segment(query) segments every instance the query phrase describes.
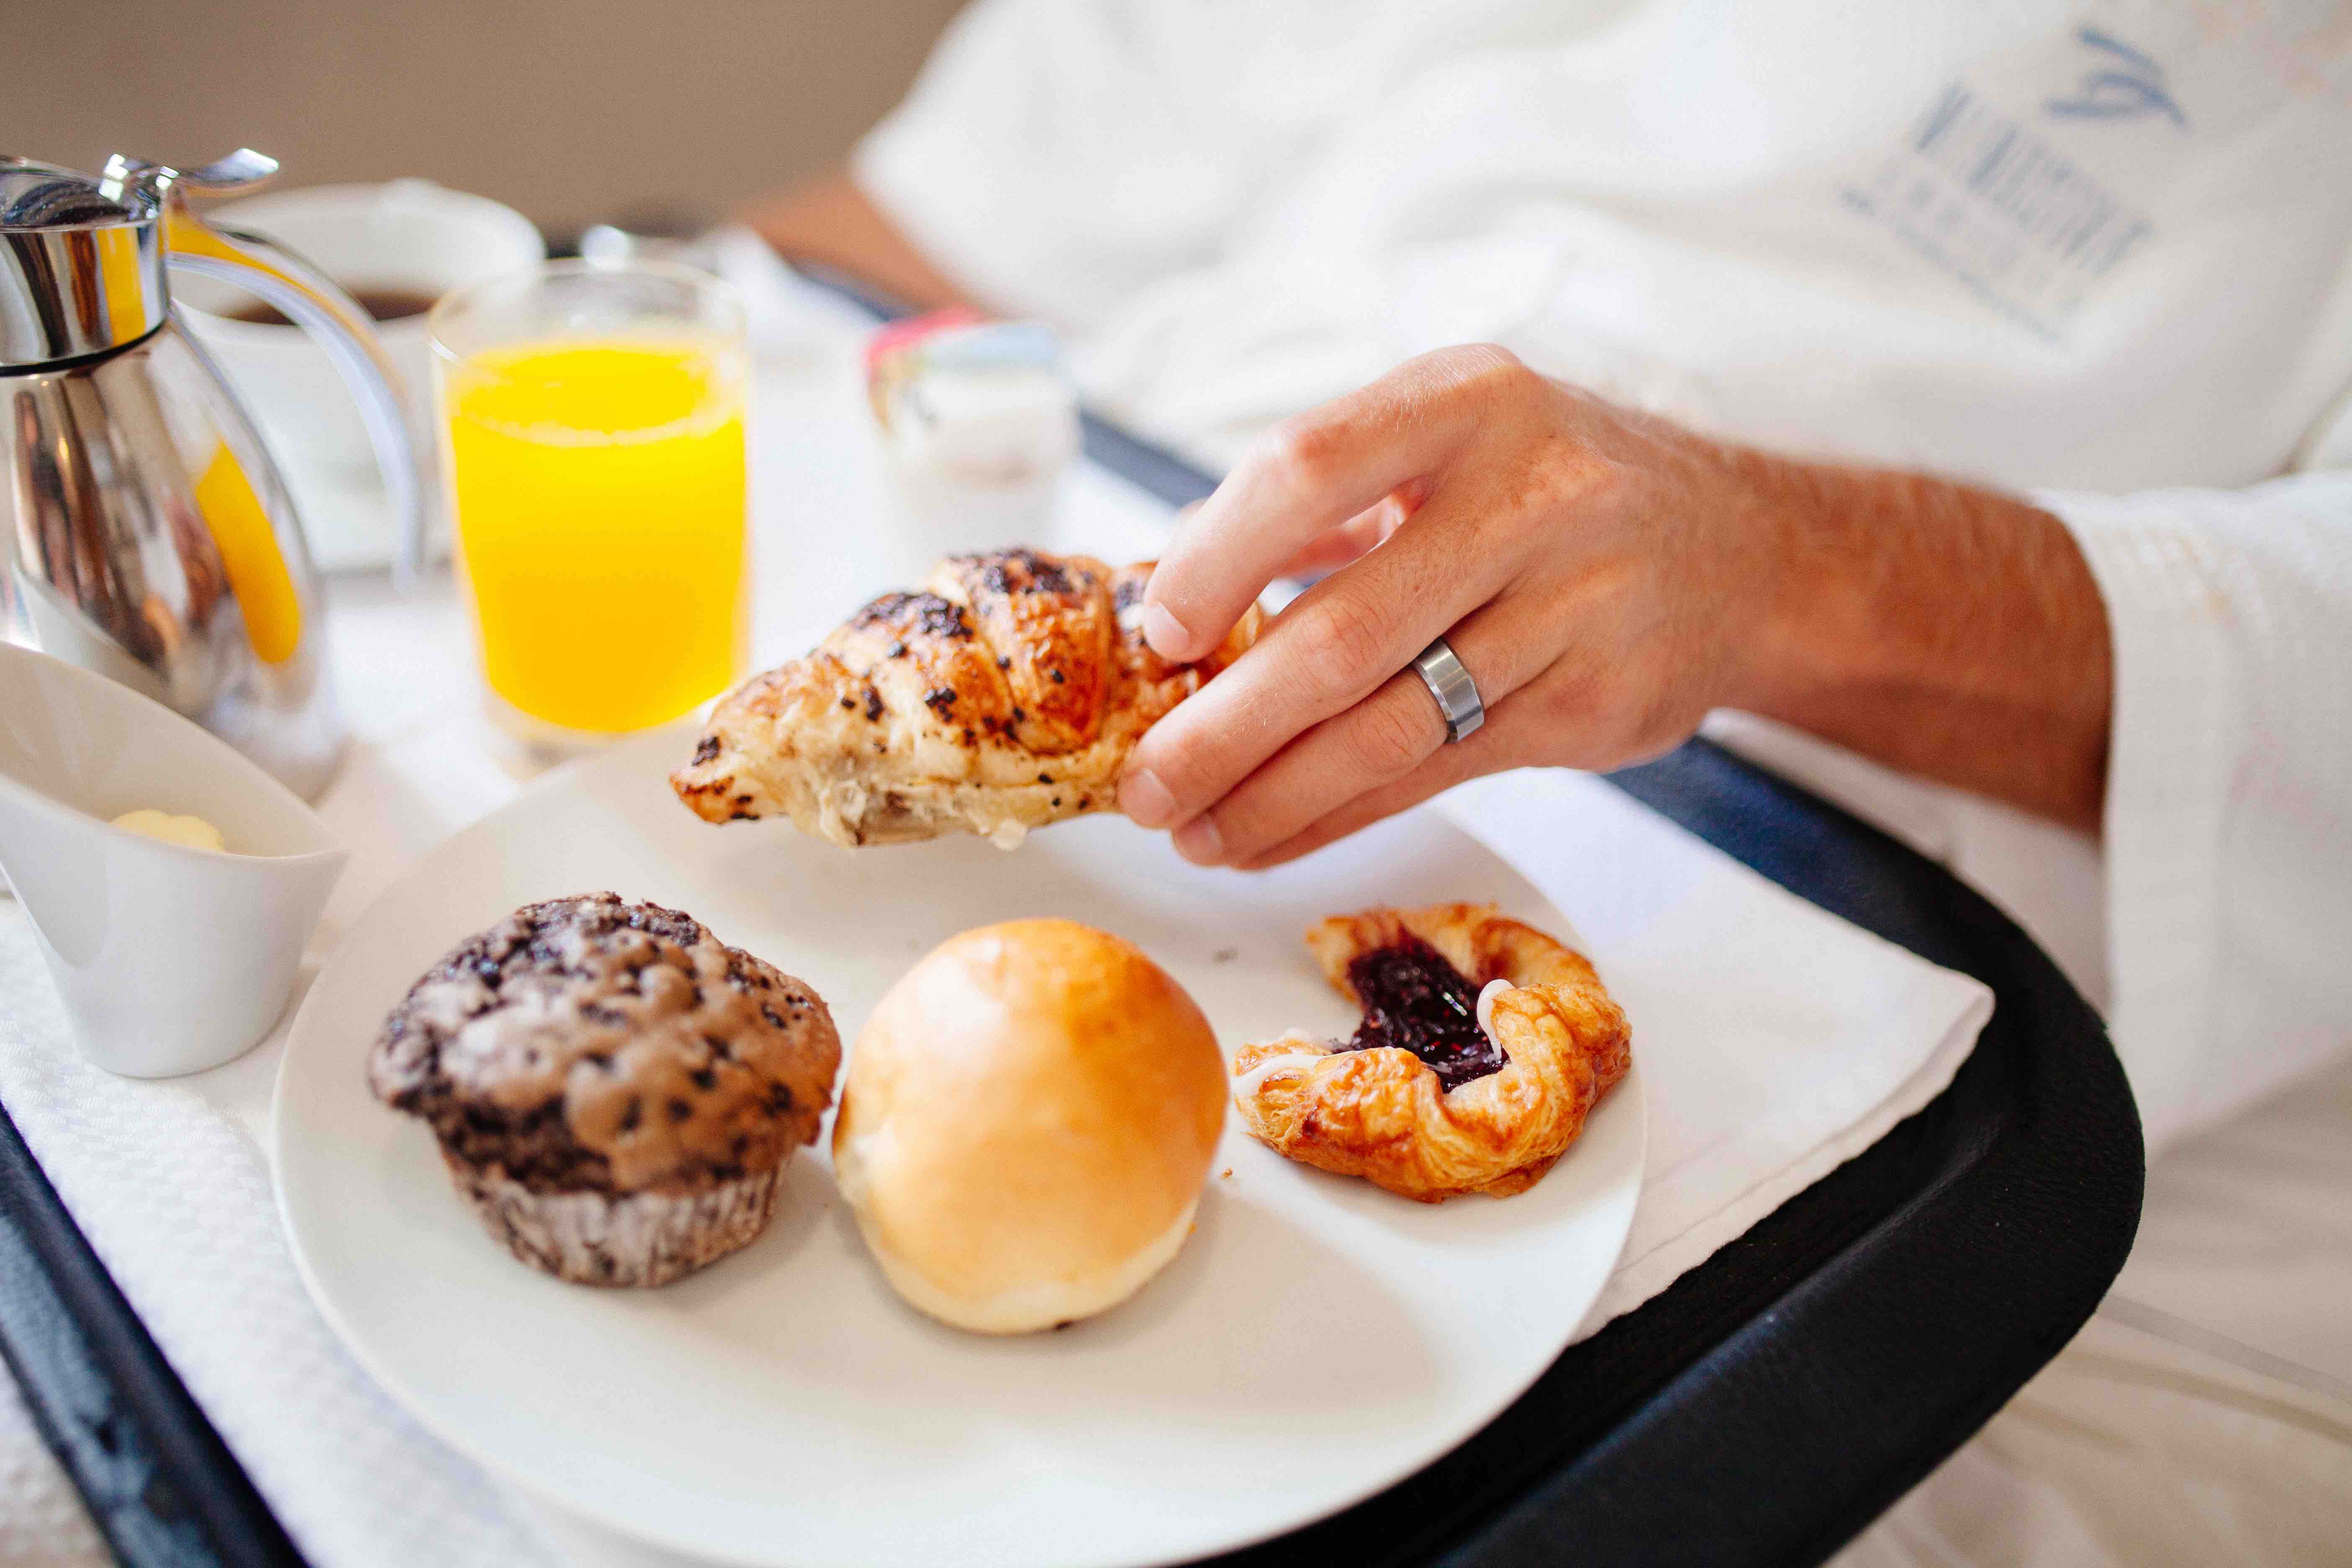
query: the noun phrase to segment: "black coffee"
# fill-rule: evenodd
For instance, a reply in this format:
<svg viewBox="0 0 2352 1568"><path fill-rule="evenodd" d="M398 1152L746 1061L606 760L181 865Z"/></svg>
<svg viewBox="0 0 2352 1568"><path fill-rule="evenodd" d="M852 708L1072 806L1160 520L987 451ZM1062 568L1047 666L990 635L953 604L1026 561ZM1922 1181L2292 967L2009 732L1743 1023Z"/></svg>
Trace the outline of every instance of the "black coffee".
<svg viewBox="0 0 2352 1568"><path fill-rule="evenodd" d="M430 310L439 296L410 289L363 289L351 291L352 297L375 321L384 322L419 315ZM226 313L229 319L255 324L290 325L289 319L270 305L255 300Z"/></svg>

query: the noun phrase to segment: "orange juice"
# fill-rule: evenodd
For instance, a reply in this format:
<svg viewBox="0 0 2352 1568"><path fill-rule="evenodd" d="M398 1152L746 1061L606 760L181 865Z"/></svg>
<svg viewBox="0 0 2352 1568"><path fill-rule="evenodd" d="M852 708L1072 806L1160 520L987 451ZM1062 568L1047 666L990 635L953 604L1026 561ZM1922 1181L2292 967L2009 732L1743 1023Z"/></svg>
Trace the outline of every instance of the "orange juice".
<svg viewBox="0 0 2352 1568"><path fill-rule="evenodd" d="M618 732L672 721L729 686L740 672L746 647L746 473L741 353L727 342L651 338L526 342L486 349L442 369L458 546L474 604L484 676L495 694L528 718L573 731Z"/></svg>

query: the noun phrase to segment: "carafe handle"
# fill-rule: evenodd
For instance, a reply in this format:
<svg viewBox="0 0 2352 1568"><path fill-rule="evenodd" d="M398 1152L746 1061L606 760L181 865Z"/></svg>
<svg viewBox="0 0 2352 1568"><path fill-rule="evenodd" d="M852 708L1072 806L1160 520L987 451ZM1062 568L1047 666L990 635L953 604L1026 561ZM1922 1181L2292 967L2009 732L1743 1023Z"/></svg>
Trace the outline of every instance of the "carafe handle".
<svg viewBox="0 0 2352 1568"><path fill-rule="evenodd" d="M183 188L226 190L247 185L276 173L276 163L262 155L244 150L215 163L185 173L118 159L107 168L108 178L150 184L163 205L166 261L172 268L219 280L252 292L315 335L332 361L359 406L399 528L394 574L404 586L414 580L425 562L427 491L421 455L431 448L421 439L400 376L363 309L318 269L278 243L255 232L208 223L187 207Z"/></svg>

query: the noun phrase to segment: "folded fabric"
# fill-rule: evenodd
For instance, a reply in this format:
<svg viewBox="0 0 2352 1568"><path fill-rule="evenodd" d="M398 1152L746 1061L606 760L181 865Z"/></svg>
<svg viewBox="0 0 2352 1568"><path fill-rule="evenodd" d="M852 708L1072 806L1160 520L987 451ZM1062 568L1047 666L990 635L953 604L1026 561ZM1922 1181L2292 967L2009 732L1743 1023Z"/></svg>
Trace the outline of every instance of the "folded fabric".
<svg viewBox="0 0 2352 1568"><path fill-rule="evenodd" d="M512 1503L480 1470L419 1428L352 1363L306 1296L279 1229L269 1171L247 1132L189 1082L117 1079L79 1055L21 908L9 901L0 915L0 1100L91 1245L185 1384L211 1418L307 1557L321 1568L364 1564L529 1565L561 1562L520 1521Z"/></svg>
<svg viewBox="0 0 2352 1568"><path fill-rule="evenodd" d="M1650 1108L1644 1185L1625 1250L1583 1333L1639 1305L1935 1097L1970 1050L1992 1007L1988 988L1819 910L1591 776L1533 769L1473 782L1446 795L1440 809L1517 867L1577 924L1579 940L1628 1012Z"/></svg>

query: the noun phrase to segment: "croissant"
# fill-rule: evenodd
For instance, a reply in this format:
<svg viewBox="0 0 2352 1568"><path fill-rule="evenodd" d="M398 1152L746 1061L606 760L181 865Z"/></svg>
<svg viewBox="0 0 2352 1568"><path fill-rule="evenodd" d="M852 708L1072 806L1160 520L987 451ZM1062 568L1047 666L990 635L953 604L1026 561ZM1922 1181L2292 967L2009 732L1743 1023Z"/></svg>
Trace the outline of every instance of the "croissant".
<svg viewBox="0 0 2352 1568"><path fill-rule="evenodd" d="M1411 910L1379 909L1323 920L1306 937L1332 985L1364 1009L1364 1022L1349 1041L1315 1040L1299 1032L1244 1047L1233 1058L1235 1100L1250 1133L1287 1157L1336 1173L1360 1176L1397 1194L1433 1204L1470 1192L1506 1196L1531 1187L1580 1136L1591 1109L1630 1069L1630 1029L1587 959L1542 932L1486 907L1459 902Z"/></svg>
<svg viewBox="0 0 2352 1568"><path fill-rule="evenodd" d="M675 792L692 811L715 823L785 814L802 829L845 846L901 843L966 830L1011 848L1033 827L1115 805L1116 778L1143 731L1251 646L1261 620L1255 605L1218 648L1195 664L1172 664L1153 653L1132 621L1153 563L1110 567L1095 559L1016 549L942 559L921 591L888 593L866 605L809 654L750 679L718 703L689 762L670 774Z"/></svg>

